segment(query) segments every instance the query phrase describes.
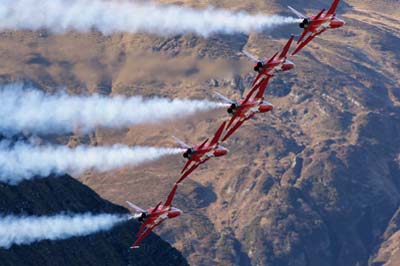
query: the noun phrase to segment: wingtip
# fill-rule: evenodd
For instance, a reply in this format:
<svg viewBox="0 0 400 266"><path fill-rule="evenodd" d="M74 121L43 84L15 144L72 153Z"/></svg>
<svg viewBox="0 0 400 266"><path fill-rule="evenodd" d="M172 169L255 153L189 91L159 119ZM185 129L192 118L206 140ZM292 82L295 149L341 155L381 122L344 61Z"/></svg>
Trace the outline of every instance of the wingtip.
<svg viewBox="0 0 400 266"><path fill-rule="evenodd" d="M221 124L220 128L225 129L227 121L225 121Z"/></svg>

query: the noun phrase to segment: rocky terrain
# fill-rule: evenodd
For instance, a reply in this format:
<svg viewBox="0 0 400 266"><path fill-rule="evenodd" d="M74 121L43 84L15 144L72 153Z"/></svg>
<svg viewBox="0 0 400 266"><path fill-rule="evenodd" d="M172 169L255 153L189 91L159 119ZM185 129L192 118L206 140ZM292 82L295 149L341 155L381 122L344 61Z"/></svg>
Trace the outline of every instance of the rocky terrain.
<svg viewBox="0 0 400 266"><path fill-rule="evenodd" d="M213 160L191 176L180 189L174 204L186 213L179 218L162 226L160 236L182 252L191 265L354 266L373 265L395 266L400 264L400 86L399 78L400 63L400 1L371 1L349 0L342 2L338 14L347 21L344 28L326 33L292 59L296 64L296 71L275 77L268 87L267 97L275 106L273 113L258 116L243 127L224 145L230 149L230 154L224 158ZM239 53L244 48L261 57L270 56L282 47L291 33L299 33L297 26L293 25L260 34L224 36L219 35L206 39L191 35L161 37L143 34L118 34L104 36L94 31L89 34L71 33L56 35L45 32L2 32L0 36L0 75L4 81L28 80L52 92L63 85L72 93L92 93L201 98L212 98L214 89L234 99L239 99L254 77L251 63ZM135 169L128 168L105 174L89 172L78 178L108 200L122 205L128 199L142 206L149 206L166 195L178 176L184 161L182 157L169 157L158 163ZM174 146L169 136L176 135L190 143L197 143L213 133L228 115L223 110L203 114L180 121L116 130L98 129L94 134L57 137L55 141L76 145L80 143L102 144L117 143ZM185 0L178 3L200 7L210 4L235 10L241 9L256 12L289 14L286 8L287 3L307 13L324 7L331 1L281 1L229 0L197 1ZM127 241L126 236L109 232L98 237L104 240L110 235L115 242ZM87 247L99 254L98 246L90 242L88 237ZM41 248L49 250L53 244L45 242ZM133 224L119 230L132 230ZM54 186L64 179L53 179ZM19 254L15 247L11 254Z"/></svg>

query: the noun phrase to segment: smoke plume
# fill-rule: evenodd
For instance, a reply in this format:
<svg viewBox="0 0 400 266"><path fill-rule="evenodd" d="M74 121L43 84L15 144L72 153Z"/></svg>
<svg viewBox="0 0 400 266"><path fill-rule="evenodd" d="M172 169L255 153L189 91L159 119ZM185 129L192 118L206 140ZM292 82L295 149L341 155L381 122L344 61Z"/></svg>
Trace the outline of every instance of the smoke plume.
<svg viewBox="0 0 400 266"><path fill-rule="evenodd" d="M84 214L70 215L40 216L42 217L33 216L12 216L14 215L0 217L0 247L9 249L13 245L29 244L43 240L60 240L78 236L84 236L98 232L110 230L112 227L129 219L129 215L121 215L101 214L95 215L88 213Z"/></svg>
<svg viewBox="0 0 400 266"><path fill-rule="evenodd" d="M95 127L118 128L147 123L155 123L164 120L171 120L195 114L197 112L210 110L226 106L225 104L203 100L199 100L156 98L152 98L146 99L140 96L132 97L117 96L107 97L98 95L86 96L73 96L63 93L59 93L55 95L50 95L38 90L32 89L27 89L21 84L9 84L0 89L0 131L6 134L14 134L23 131L28 131L32 133L68 133L78 130L82 133L86 133L93 130Z"/></svg>
<svg viewBox="0 0 400 266"><path fill-rule="evenodd" d="M86 32L94 28L105 34L110 34L116 32L127 32L134 33L141 32L165 35L170 34L195 33L202 36L208 36L215 33L226 33L224 34L257 32L281 25L298 22L297 18L260 14L253 15L245 12L234 12L210 7L206 9L196 9L173 5L161 5L153 3L146 3L135 1L113 1L91 0L1 0L0 5L0 29L9 29L16 30L23 29L36 30L45 28L55 32L64 32L70 30L76 30L82 32Z"/></svg>
<svg viewBox="0 0 400 266"><path fill-rule="evenodd" d="M165 148L138 146L132 147L120 145L98 147L80 146L74 149L63 146L35 146L20 142L12 145L6 141L0 142L0 182L5 182L11 184L17 184L22 181L36 177L46 177L51 174L58 175L69 173L76 175L82 174L85 170L94 170L99 172L103 172L112 170L127 166L133 167L156 160L164 156L181 153L183 149L175 148Z"/></svg>

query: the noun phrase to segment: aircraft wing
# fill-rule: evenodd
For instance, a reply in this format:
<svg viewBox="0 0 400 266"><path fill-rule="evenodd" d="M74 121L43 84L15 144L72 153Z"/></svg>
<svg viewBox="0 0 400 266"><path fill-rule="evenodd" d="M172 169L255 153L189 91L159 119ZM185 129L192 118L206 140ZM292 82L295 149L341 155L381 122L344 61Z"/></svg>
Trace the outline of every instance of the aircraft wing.
<svg viewBox="0 0 400 266"><path fill-rule="evenodd" d="M308 38L297 46L295 50L292 54L293 55L295 55L308 44L317 36L321 34L327 30L325 29L320 32L315 34L311 34Z"/></svg>
<svg viewBox="0 0 400 266"><path fill-rule="evenodd" d="M314 20L318 20L322 15L325 11L327 9L323 9L312 19Z"/></svg>
<svg viewBox="0 0 400 266"><path fill-rule="evenodd" d="M208 158L206 159L205 160L201 162L197 162L189 169L184 173L176 183L177 184L179 184L185 179L195 170L202 164L203 164L210 159Z"/></svg>
<svg viewBox="0 0 400 266"><path fill-rule="evenodd" d="M273 61L279 53L278 51L277 53L276 53L268 60L267 64L273 62Z"/></svg>
<svg viewBox="0 0 400 266"><path fill-rule="evenodd" d="M287 57L287 54L289 50L294 39L294 35L291 35L291 36L288 42L287 43L279 56L279 58L283 58Z"/></svg>
<svg viewBox="0 0 400 266"><path fill-rule="evenodd" d="M169 194L165 203L165 204L163 205L168 207L172 205L172 202L174 198L175 194L177 190L178 185L176 183L173 188Z"/></svg>
<svg viewBox="0 0 400 266"><path fill-rule="evenodd" d="M237 111L231 118L226 128L229 129L232 124L236 119L238 116L237 112L238 113Z"/></svg>
<svg viewBox="0 0 400 266"><path fill-rule="evenodd" d="M330 8L327 13L327 15L334 15L336 12L337 7L340 1L341 0L334 0Z"/></svg>
<svg viewBox="0 0 400 266"><path fill-rule="evenodd" d="M258 91L256 95L255 94L255 99L264 99L264 94L267 87L270 79L272 77L269 75L267 75L260 83L257 87Z"/></svg>
<svg viewBox="0 0 400 266"><path fill-rule="evenodd" d="M132 203L128 201L125 202L130 206L130 207L134 209L136 213L142 213L146 211L144 210Z"/></svg>
<svg viewBox="0 0 400 266"><path fill-rule="evenodd" d="M287 7L297 16L301 19L303 19L307 18L307 17L295 9L290 6Z"/></svg>
<svg viewBox="0 0 400 266"><path fill-rule="evenodd" d="M252 84L252 87L254 87L254 86L258 81L260 78L264 73L258 73Z"/></svg>
<svg viewBox="0 0 400 266"><path fill-rule="evenodd" d="M209 138L208 138L196 149L200 150L204 147L209 140Z"/></svg>
<svg viewBox="0 0 400 266"><path fill-rule="evenodd" d="M192 163L193 159L189 159L186 163L181 171L182 174L187 168L188 168L191 163Z"/></svg>
<svg viewBox="0 0 400 266"><path fill-rule="evenodd" d="M183 174L180 178L176 183L179 184L195 170L200 164L201 163L195 163L192 167L185 172Z"/></svg>
<svg viewBox="0 0 400 266"><path fill-rule="evenodd" d="M210 143L211 148L212 147L218 144L218 143L225 128L226 122L227 121L224 121L219 128L215 134L213 138Z"/></svg>
<svg viewBox="0 0 400 266"><path fill-rule="evenodd" d="M254 112L253 114L249 116L249 117L239 121L226 133L223 139L223 141L224 141L230 137L244 122L250 119L254 116Z"/></svg>
<svg viewBox="0 0 400 266"><path fill-rule="evenodd" d="M304 38L305 38L308 33L309 33L311 32L307 29L304 29L297 42L297 44L301 43Z"/></svg>
<svg viewBox="0 0 400 266"><path fill-rule="evenodd" d="M147 223L143 223L139 229L136 235L136 237L139 237L143 232L146 228L148 224Z"/></svg>
<svg viewBox="0 0 400 266"><path fill-rule="evenodd" d="M246 96L246 97L242 103L243 104L247 103L250 99L254 93L257 89L257 86L255 86L256 82L254 82L252 87L251 89ZM263 75L265 74L259 74L256 79L256 81L258 81L262 75Z"/></svg>
<svg viewBox="0 0 400 266"><path fill-rule="evenodd" d="M155 226L151 226L151 227L146 228L144 231L132 245L131 247L132 249L136 249L139 248L140 243L142 242L144 238L145 238L151 233Z"/></svg>

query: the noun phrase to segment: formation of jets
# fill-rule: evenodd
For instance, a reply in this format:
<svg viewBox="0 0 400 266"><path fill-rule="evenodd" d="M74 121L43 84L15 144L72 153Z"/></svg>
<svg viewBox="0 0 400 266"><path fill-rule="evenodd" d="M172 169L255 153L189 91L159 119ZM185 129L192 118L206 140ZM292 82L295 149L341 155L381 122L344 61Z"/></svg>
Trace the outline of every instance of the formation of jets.
<svg viewBox="0 0 400 266"><path fill-rule="evenodd" d="M254 70L258 73L250 89L245 98L238 101L234 101L217 92L214 93L221 99L229 105L227 111L231 118L221 124L210 142L208 138L198 145L192 147L175 137L172 138L185 150L183 157L188 160L181 172L181 176L178 180L169 194L165 203L159 202L156 206L146 211L127 201L129 206L133 208L135 212L133 217L142 223L132 248L138 248L141 242L153 229L164 221L181 215L182 211L176 208L172 207L172 202L179 184L185 180L193 171L213 157L219 157L228 154L229 150L219 144L224 142L247 121L259 113L266 113L273 110L273 105L264 99L264 94L270 79L279 72L289 71L295 67L294 63L287 59L289 51L294 39L293 34L280 53L278 52L269 59L259 60L249 53L244 51L244 54L256 63ZM291 55L295 55L316 37L330 28L339 28L346 23L336 17L336 9L340 0L334 0L331 6L326 13L324 9L315 16L307 17L291 7L288 8L295 13L302 21L299 26L304 30L297 42L297 46Z"/></svg>

